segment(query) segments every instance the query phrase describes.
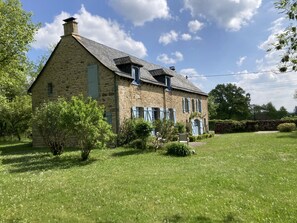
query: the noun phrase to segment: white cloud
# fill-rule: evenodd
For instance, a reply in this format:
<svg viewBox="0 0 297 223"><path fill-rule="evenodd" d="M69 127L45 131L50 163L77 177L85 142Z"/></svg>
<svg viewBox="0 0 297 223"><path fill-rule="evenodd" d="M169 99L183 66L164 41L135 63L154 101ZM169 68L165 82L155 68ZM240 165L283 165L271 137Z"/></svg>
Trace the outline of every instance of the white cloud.
<svg viewBox="0 0 297 223"><path fill-rule="evenodd" d="M198 21L199 20L192 20L194 21L191 21L188 23L188 27L190 32L195 33L203 28L204 24L203 23Z"/></svg>
<svg viewBox="0 0 297 223"><path fill-rule="evenodd" d="M247 92L251 94L251 103L260 105L265 104L272 102L278 109L282 106L288 109L289 112L292 112L294 108L297 104L297 100L293 98L294 93L297 88L296 84L297 82L297 76L295 72L281 73L278 72L278 64L280 60L282 52L276 51L266 52L267 48L271 48L271 44L275 41L275 34L279 33L283 30L285 21L282 19L278 19L272 23L272 27L268 30L271 32L267 39L260 44L259 45L259 49L265 51L265 56L255 61L257 66L258 72L254 73L244 72L245 74L237 76L237 80L236 84L241 87Z"/></svg>
<svg viewBox="0 0 297 223"><path fill-rule="evenodd" d="M241 29L243 25L246 25L252 18L256 13L262 2L262 0L203 0L184 0L184 8L190 10L192 16L203 16L212 21L216 22L220 26L225 28L228 30L237 31Z"/></svg>
<svg viewBox="0 0 297 223"><path fill-rule="evenodd" d="M171 17L170 15L169 8L167 4L167 0L113 0L109 0L109 3L114 10L121 15L132 22L135 26L140 26L144 25L145 22L153 21L155 19L166 19Z"/></svg>
<svg viewBox="0 0 297 223"><path fill-rule="evenodd" d="M181 52L177 51L173 53L171 53L171 57L166 54L162 54L157 57L157 61L161 62L165 64L174 64L183 60L183 54Z"/></svg>
<svg viewBox="0 0 297 223"><path fill-rule="evenodd" d="M236 63L239 67L242 66L243 62L245 61L247 57L245 56L241 57L240 57Z"/></svg>
<svg viewBox="0 0 297 223"><path fill-rule="evenodd" d="M195 40L201 40L201 38L197 36L193 37L188 33L185 33L181 34L175 31L176 30L171 30L170 32L161 34L161 36L159 38L159 43L164 44L162 45L167 45L173 42L176 42L180 40L184 41Z"/></svg>
<svg viewBox="0 0 297 223"><path fill-rule="evenodd" d="M185 41L188 41L192 39L192 36L191 35L187 33L183 33L181 36L181 39Z"/></svg>
<svg viewBox="0 0 297 223"><path fill-rule="evenodd" d="M188 68L180 70L180 72L181 74L190 78L191 78L191 81L193 78L193 82L197 81L197 79L200 80L207 80L207 79L204 75L198 74L198 72L193 68Z"/></svg>
<svg viewBox="0 0 297 223"><path fill-rule="evenodd" d="M86 10L82 4L81 10L72 17L77 18L79 34L95 41L109 46L114 48L131 54L141 58L145 57L147 55L146 48L142 42L134 40L126 31L122 29L119 24L115 21L108 20L102 17L95 15L93 15ZM35 36L35 41L32 45L33 48L38 49L48 49L48 47L57 43L63 34L63 22L62 20L67 18L71 15L65 12L61 12L60 14L55 17L53 23L47 23L41 28L40 28Z"/></svg>
<svg viewBox="0 0 297 223"><path fill-rule="evenodd" d="M176 31L172 30L171 31L167 33L163 33L160 37L159 39L159 43L161 43L165 45L169 44L169 43L178 41L178 33Z"/></svg>

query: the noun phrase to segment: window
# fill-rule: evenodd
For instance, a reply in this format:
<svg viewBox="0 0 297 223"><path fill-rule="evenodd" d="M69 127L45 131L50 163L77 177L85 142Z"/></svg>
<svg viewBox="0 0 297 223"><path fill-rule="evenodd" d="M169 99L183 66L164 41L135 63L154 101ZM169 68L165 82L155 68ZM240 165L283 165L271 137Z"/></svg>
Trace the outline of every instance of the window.
<svg viewBox="0 0 297 223"><path fill-rule="evenodd" d="M171 78L167 76L165 78L165 84L168 90L171 90Z"/></svg>
<svg viewBox="0 0 297 223"><path fill-rule="evenodd" d="M132 71L131 73L134 80L133 81L134 84L140 84L140 68L136 66L132 66Z"/></svg>
<svg viewBox="0 0 297 223"><path fill-rule="evenodd" d="M142 107L132 107L132 118L144 118L144 108Z"/></svg>
<svg viewBox="0 0 297 223"><path fill-rule="evenodd" d="M186 110L185 107L186 109L185 104L185 98L182 98L182 109L184 114Z"/></svg>
<svg viewBox="0 0 297 223"><path fill-rule="evenodd" d="M195 112L195 102L193 98L192 101L192 112ZM197 110L196 109L196 111L197 111Z"/></svg>
<svg viewBox="0 0 297 223"><path fill-rule="evenodd" d="M47 87L48 91L48 96L52 96L53 94L53 84L52 83L48 83Z"/></svg>
<svg viewBox="0 0 297 223"><path fill-rule="evenodd" d="M190 107L191 101L190 103L190 98L185 98L185 112L189 113L190 111L190 109L191 105Z"/></svg>
<svg viewBox="0 0 297 223"><path fill-rule="evenodd" d="M199 98L198 103L198 112L202 113L202 102Z"/></svg>
<svg viewBox="0 0 297 223"><path fill-rule="evenodd" d="M152 108L152 121L159 120L160 120L160 108Z"/></svg>

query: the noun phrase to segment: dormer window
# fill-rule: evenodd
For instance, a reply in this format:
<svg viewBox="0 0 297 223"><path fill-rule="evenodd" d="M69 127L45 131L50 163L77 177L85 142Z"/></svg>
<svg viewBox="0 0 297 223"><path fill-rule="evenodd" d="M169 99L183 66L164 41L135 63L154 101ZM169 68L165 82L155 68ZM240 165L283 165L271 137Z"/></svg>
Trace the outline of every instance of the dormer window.
<svg viewBox="0 0 297 223"><path fill-rule="evenodd" d="M133 82L131 83L136 84L140 84L140 68L136 66L132 65L131 68L132 66L131 75L132 73Z"/></svg>
<svg viewBox="0 0 297 223"><path fill-rule="evenodd" d="M169 76L165 76L165 84L168 90L171 90L171 78Z"/></svg>

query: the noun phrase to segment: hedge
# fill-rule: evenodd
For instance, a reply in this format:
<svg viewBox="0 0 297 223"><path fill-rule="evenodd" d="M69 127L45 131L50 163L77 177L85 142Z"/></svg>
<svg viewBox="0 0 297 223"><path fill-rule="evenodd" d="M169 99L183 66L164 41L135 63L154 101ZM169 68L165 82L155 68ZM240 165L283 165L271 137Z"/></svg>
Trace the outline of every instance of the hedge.
<svg viewBox="0 0 297 223"><path fill-rule="evenodd" d="M257 121L249 120L240 121L228 120L210 120L209 122L209 126L210 130L215 131L215 133L221 134L228 133L246 132L265 131L278 131L277 127L279 124L286 123L295 123L297 126L297 120L295 119L289 119L284 120L255 120Z"/></svg>

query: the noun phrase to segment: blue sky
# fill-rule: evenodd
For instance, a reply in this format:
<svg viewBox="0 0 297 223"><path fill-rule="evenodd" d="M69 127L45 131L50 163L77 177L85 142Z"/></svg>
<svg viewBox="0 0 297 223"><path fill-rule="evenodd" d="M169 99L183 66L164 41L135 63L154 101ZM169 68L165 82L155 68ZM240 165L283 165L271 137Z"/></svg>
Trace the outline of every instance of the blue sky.
<svg viewBox="0 0 297 223"><path fill-rule="evenodd" d="M50 47L57 43L63 33L62 20L70 16L76 17L79 24L79 34L83 36L117 49L124 51L153 63L168 67L174 65L178 72L188 76L190 80L207 93L218 84L227 83L233 83L243 88L246 92L251 94L252 103L259 104L265 104L271 101L277 108L284 106L291 112L297 104L297 100L293 98L294 93L297 88L297 74L292 73L278 74L277 70L280 52L273 52L267 53L266 50L275 39L274 35L282 30L286 25L286 21L278 11L274 9L273 1L263 0L139 0L104 0L100 1L94 0L73 0L69 1L53 0L21 0L24 10L33 12L33 21L41 23L41 28L35 36L35 40L29 53L29 57L34 60L47 52Z"/></svg>

